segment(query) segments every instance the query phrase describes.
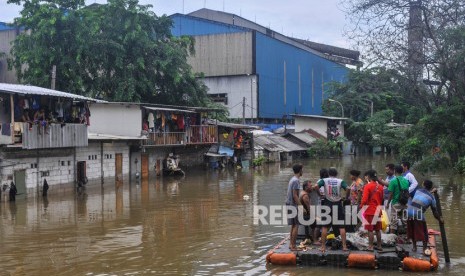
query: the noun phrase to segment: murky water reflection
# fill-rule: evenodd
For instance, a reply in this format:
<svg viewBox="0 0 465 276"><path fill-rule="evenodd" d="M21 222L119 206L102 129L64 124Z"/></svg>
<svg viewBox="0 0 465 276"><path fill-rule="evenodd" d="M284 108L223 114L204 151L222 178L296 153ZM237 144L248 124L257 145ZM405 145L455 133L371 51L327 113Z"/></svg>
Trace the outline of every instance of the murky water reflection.
<svg viewBox="0 0 465 276"><path fill-rule="evenodd" d="M261 170L188 171L185 179L155 179L137 184L124 183L123 187L115 191L115 185L108 180L101 189L100 183L89 183L86 192L76 195L70 187L51 187L48 200L31 196L14 204L2 201L0 207L1 220L0 231L0 275L142 275L147 274L162 275L264 275L304 275L312 273L323 273L363 275L381 274L386 272L338 269L319 267L278 267L265 265L265 256L268 250L289 232L288 226L253 225L253 204L267 205L283 203L288 180L292 174L289 163L265 165ZM428 176L441 186L441 197L453 265L446 267L443 262L438 273L463 275L465 271L465 239L463 235L462 220L465 216L464 208L463 181L460 177L450 178L448 172ZM316 180L321 167L335 166L344 177L348 178L348 171L353 168L363 170L374 168L382 173L385 164L393 159L393 157L349 157L339 160L305 160L304 179ZM429 227L439 228L430 214ZM425 178L417 174L417 179Z"/></svg>

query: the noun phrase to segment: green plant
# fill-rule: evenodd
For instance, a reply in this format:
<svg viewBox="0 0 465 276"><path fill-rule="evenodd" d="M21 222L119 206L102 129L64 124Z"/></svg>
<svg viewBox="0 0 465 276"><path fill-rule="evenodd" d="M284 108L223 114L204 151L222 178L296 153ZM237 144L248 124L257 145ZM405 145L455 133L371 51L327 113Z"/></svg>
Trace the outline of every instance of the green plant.
<svg viewBox="0 0 465 276"><path fill-rule="evenodd" d="M252 164L254 167L261 166L266 160L265 156L260 156L252 160Z"/></svg>
<svg viewBox="0 0 465 276"><path fill-rule="evenodd" d="M335 140L331 140L327 141L323 139L319 139L315 141L307 151L309 157L312 158L324 158L336 156L340 156L342 152L341 145L341 143L345 140L344 137L337 137L339 138Z"/></svg>
<svg viewBox="0 0 465 276"><path fill-rule="evenodd" d="M454 168L458 173L463 174L465 173L465 157L460 157L458 162L455 164Z"/></svg>

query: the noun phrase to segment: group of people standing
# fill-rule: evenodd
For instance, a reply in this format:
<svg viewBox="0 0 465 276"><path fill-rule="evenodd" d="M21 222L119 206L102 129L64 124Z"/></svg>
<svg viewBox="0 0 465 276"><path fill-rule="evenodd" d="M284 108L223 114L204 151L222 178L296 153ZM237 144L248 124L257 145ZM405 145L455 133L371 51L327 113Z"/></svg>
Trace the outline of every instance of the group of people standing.
<svg viewBox="0 0 465 276"><path fill-rule="evenodd" d="M311 221L311 233L307 234L316 246L320 246L320 251L325 252L328 230L332 227L334 233L340 232L343 252L349 250L346 241L346 231L352 232L356 231L361 222L368 233L368 250L374 250L374 239L375 233L377 238L377 250L382 252L381 235L382 224L381 219L382 210L387 209L390 216L390 223L389 228L391 233L398 234L398 227L399 222L407 224L407 237L412 240L413 251L417 250L416 241L422 241L424 250L427 246L428 235L424 214L430 206L436 219L443 222L443 218L438 215L432 181L424 179L422 187L419 187L417 180L411 172L409 162L403 162L399 165L389 164L385 165L386 179L381 179L375 170L369 170L365 172L362 180L360 170L350 170L350 184L338 177L336 168L320 169L320 179L314 184L305 180L300 190L300 179L303 173L303 167L300 163L293 166L294 175L289 182L288 186L286 204L288 208L288 223L291 227L290 240L290 250L301 250L296 245L299 224L309 225L305 222ZM362 213L358 220L351 218L354 208ZM299 216L298 205L302 205L303 214ZM321 216L323 212L330 220L324 221ZM320 212L323 208L327 211ZM344 196L342 190L346 190ZM298 218L304 218L303 222ZM318 239L321 233L321 241Z"/></svg>

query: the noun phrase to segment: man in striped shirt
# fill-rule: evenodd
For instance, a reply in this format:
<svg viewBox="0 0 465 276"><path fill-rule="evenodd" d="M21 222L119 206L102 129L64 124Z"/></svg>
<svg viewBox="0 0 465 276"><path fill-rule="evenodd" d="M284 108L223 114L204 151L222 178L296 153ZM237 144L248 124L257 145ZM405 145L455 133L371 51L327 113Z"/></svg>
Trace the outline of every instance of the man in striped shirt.
<svg viewBox="0 0 465 276"><path fill-rule="evenodd" d="M420 188L416 191L414 196L412 200L408 206L407 213L408 217L407 226L407 237L412 239L414 253L417 249L416 241L423 241L423 250L425 250L427 246L428 238L427 227L424 214L430 206L435 218L443 224L443 218L438 214L436 205L436 201L434 197L431 192L433 188L433 184L431 180L424 180L423 185L424 188Z"/></svg>

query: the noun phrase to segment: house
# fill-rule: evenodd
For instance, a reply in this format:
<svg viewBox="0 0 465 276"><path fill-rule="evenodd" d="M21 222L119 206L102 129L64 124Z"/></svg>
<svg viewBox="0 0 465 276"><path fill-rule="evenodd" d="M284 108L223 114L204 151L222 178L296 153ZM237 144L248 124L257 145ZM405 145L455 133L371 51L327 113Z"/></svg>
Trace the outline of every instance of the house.
<svg viewBox="0 0 465 276"><path fill-rule="evenodd" d="M206 163L210 165L210 167L215 168L220 165L225 165L228 163L236 163L241 161L241 166L246 167L249 165L254 156L253 147L254 149L253 134L249 131L258 129L258 127L249 125L230 123L222 122L215 120L209 120L207 123L218 127L218 143L212 146L205 155Z"/></svg>
<svg viewBox="0 0 465 276"><path fill-rule="evenodd" d="M0 83L0 179L2 186L9 187L12 182L17 186L18 192L24 196L28 189L41 190L45 179L49 185L72 183L83 186L87 181L102 182L104 178L115 178L117 187L123 184L122 180L141 172L143 177L147 177L150 171L156 173L163 168L163 161L170 152L180 156L183 166L201 165L204 161L204 154L212 144L218 144L218 126L210 124L205 119L208 112L213 112L217 110L198 107L163 106L150 104L107 102L59 91L33 86ZM146 129L148 117L151 119L152 129Z"/></svg>
<svg viewBox="0 0 465 276"><path fill-rule="evenodd" d="M333 117L313 115L293 114L295 122L295 132L300 132L304 131L309 132L312 136L316 137L321 137L325 139L329 139L334 138L339 136L344 137L344 122L349 118Z"/></svg>
<svg viewBox="0 0 465 276"><path fill-rule="evenodd" d="M306 154L307 148L299 145L279 135L272 134L270 135L259 135L254 137L254 144L256 148L256 152L260 155L263 155L268 161L273 162L278 162L286 160L291 161L296 158L305 156Z"/></svg>
<svg viewBox="0 0 465 276"><path fill-rule="evenodd" d="M171 33L176 36L189 35L195 39L195 55L191 56L188 61L195 71L204 74L203 81L209 89L209 94L213 100L224 104L230 112L230 118L246 118L250 122L258 122L273 123L293 113L312 115L322 115L321 105L324 98L325 85L332 81L344 82L348 71L344 64L359 65L359 52L297 39L286 36L234 14L206 9L201 9L185 15L176 13L170 17L174 22Z"/></svg>
<svg viewBox="0 0 465 276"><path fill-rule="evenodd" d="M40 189L45 178L51 184L72 182L76 179L77 165L79 161L94 160L94 156L80 149L88 147L88 138L87 127L90 122L88 104L96 100L85 97L68 93L32 86L0 83L0 160L0 180L3 186L9 186L11 182L15 183L19 194L25 195L26 190L30 188ZM49 122L45 124L45 119ZM43 117L48 114L47 118Z"/></svg>

